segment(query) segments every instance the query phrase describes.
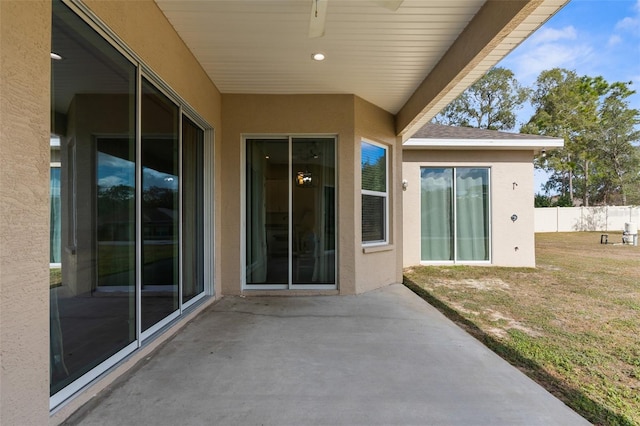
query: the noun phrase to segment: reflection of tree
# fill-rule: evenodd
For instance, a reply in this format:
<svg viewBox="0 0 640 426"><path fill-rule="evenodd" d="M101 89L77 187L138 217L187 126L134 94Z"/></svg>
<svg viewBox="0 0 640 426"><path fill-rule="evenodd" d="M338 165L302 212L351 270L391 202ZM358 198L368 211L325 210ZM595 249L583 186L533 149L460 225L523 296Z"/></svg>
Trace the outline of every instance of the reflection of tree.
<svg viewBox="0 0 640 426"><path fill-rule="evenodd" d="M381 156L373 163L367 161L362 164L362 169L363 189L382 192L386 192L386 160L385 156Z"/></svg>
<svg viewBox="0 0 640 426"><path fill-rule="evenodd" d="M115 185L108 187L98 187L97 201L98 215L98 241L129 241L133 239L135 211L135 188L127 185ZM147 233L164 235L168 232L172 232L174 217L171 213L177 209L177 189L156 186L152 186L145 189L142 194L144 216L147 223Z"/></svg>
<svg viewBox="0 0 640 426"><path fill-rule="evenodd" d="M98 186L98 199L99 213L104 214L112 213L117 210L128 209L135 198L135 188L127 185L116 185L108 187L102 187ZM143 191L142 196L144 204L146 208L174 208L174 203L177 191L174 189L156 186L151 186Z"/></svg>
<svg viewBox="0 0 640 426"><path fill-rule="evenodd" d="M160 208L173 209L176 198L176 190L169 188L155 186L151 186L144 190L142 195L145 208Z"/></svg>
<svg viewBox="0 0 640 426"><path fill-rule="evenodd" d="M122 201L129 200L133 198L135 194L134 188L130 186L126 185L114 185L116 186L104 187L98 187L98 195L99 199L111 200L116 201Z"/></svg>
<svg viewBox="0 0 640 426"><path fill-rule="evenodd" d="M115 185L108 187L102 187L98 186L97 203L98 213L98 239L101 241L126 241L132 239L134 229L132 225L134 222L135 202L135 189L127 185Z"/></svg>

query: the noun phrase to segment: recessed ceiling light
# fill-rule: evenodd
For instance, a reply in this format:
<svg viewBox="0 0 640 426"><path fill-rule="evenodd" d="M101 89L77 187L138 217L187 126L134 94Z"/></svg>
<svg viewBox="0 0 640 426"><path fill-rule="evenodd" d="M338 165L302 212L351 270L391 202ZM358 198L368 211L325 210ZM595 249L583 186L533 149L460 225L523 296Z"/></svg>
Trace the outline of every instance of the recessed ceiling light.
<svg viewBox="0 0 640 426"><path fill-rule="evenodd" d="M323 53L317 52L318 53L313 53L311 56L313 60L318 61L322 61L325 59L325 55Z"/></svg>
<svg viewBox="0 0 640 426"><path fill-rule="evenodd" d="M51 59L57 60L61 60L62 58L59 54L52 52L50 53Z"/></svg>

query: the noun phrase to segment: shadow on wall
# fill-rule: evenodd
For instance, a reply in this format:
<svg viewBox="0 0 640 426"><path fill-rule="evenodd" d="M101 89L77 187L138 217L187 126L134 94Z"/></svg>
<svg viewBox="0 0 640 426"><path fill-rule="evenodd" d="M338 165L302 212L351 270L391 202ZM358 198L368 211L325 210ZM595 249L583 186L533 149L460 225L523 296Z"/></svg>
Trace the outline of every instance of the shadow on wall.
<svg viewBox="0 0 640 426"><path fill-rule="evenodd" d="M574 231L597 231L607 229L607 210L606 206L602 206L598 207L591 207L587 209L581 209L581 216L575 220L573 228Z"/></svg>

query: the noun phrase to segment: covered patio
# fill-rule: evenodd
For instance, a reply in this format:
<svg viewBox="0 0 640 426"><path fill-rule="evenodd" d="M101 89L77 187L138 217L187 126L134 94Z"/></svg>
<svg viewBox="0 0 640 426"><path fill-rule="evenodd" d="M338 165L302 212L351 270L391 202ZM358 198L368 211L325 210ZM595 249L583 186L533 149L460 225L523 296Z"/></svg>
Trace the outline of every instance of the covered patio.
<svg viewBox="0 0 640 426"><path fill-rule="evenodd" d="M93 425L133 424L142 425L324 425L394 425L423 424L458 425L579 425L588 423L556 398L474 339L405 287L399 284L356 296L274 297L226 297L201 313L178 334L69 419L68 424Z"/></svg>

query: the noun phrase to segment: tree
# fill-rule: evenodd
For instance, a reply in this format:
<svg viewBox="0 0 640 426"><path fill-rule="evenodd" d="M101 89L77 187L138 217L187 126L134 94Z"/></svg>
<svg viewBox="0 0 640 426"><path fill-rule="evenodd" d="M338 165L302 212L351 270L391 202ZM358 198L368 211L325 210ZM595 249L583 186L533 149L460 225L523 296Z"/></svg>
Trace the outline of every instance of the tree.
<svg viewBox="0 0 640 426"><path fill-rule="evenodd" d="M628 87L630 83L608 83L601 77L578 76L574 71L556 68L542 72L536 81L536 87L532 96L532 103L536 111L527 124L521 128L521 132L564 138L565 148L550 153L545 159L537 159L536 166L553 173L546 186L547 190L555 189L572 201L576 195L581 197L586 207L593 201L606 203L616 195L625 194L625 189L637 182L638 172L637 150L633 145L640 135L633 129L638 122L638 111L629 108L627 98L634 93Z"/></svg>
<svg viewBox="0 0 640 426"><path fill-rule="evenodd" d="M515 78L513 72L507 68L495 67L488 72L439 113L434 119L435 123L447 125L482 128L493 130L512 130L516 124L516 112L528 98L528 90L522 87Z"/></svg>
<svg viewBox="0 0 640 426"><path fill-rule="evenodd" d="M610 84L608 93L602 102L596 136L604 143L596 145L596 154L601 163L602 170L599 176L599 183L605 189L605 202L610 201L606 197L615 194L619 194L621 204L627 205L630 196L633 202L640 203L640 147L634 146L633 142L640 140L640 132L635 128L640 122L640 115L637 110L629 108L626 99L633 93L628 86L632 83L616 83Z"/></svg>
<svg viewBox="0 0 640 426"><path fill-rule="evenodd" d="M536 193L534 199L534 207L552 207L552 202L551 198L547 195L538 193Z"/></svg>

